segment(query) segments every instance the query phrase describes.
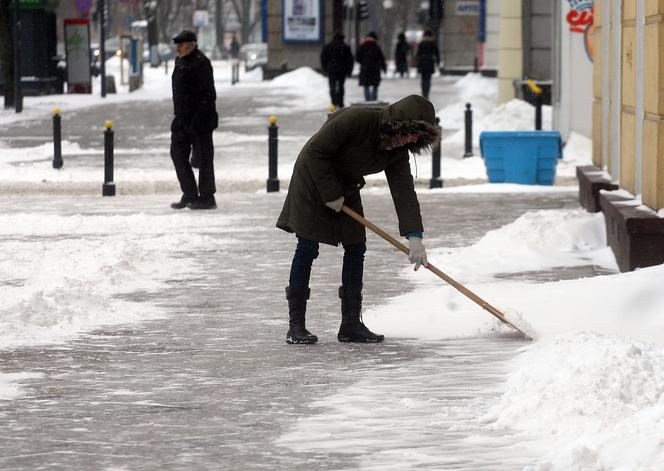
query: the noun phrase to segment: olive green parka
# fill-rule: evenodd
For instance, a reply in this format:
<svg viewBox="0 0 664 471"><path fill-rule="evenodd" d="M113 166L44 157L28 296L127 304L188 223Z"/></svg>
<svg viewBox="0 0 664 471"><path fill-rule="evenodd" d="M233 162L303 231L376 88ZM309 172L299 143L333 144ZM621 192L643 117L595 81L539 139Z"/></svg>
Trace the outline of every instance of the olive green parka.
<svg viewBox="0 0 664 471"><path fill-rule="evenodd" d="M344 214L336 212L323 204L345 196L344 204L363 215L360 190L364 185L364 176L384 171L386 176L399 221L399 231L401 235L411 232L423 232L423 228L419 205L409 164L409 149L417 153L437 140L437 129L434 125L435 111L430 102L419 96L411 95L383 109L357 106L338 110L305 145L298 156L293 171L284 205L276 225L287 232L293 232L303 238L333 245L358 243L366 241L365 227ZM383 151L385 141L395 136L416 133L420 136L415 144Z"/></svg>

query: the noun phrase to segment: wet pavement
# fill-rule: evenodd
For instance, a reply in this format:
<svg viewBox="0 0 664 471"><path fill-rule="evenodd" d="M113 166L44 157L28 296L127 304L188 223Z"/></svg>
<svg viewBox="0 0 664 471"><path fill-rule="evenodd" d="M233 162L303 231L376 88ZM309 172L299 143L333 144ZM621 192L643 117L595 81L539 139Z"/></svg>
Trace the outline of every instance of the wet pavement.
<svg viewBox="0 0 664 471"><path fill-rule="evenodd" d="M233 159L252 158L264 166L267 144L256 141L240 153L226 149L223 140L216 140L218 176L221 182L218 213L233 216L233 226L219 228L219 236L233 241L201 251L182 247L176 256L194 260L195 269L165 281L165 287L155 292L134 292L121 296L127 300L161 307L167 315L159 319L96 329L63 344L0 350L0 373L41 372L41 377L21 381L25 394L16 400L0 402L0 470L214 470L221 469L320 470L357 469L520 469L533 462L533 451L512 442L509 433L489 433L479 419L499 397L507 363L525 342L512 338L485 338L425 341L394 337L376 345L342 345L335 340L340 318L337 290L340 278L342 250L324 246L313 268L307 326L321 338L316 346L289 346L283 341L287 328L287 308L284 292L296 239L273 227L285 195L231 191L222 169L234 166ZM577 208L576 193L456 194L419 190L428 247L459 247L473 244L488 231L513 221L527 210ZM147 169L171 165L166 148L171 104L167 101L106 105L76 112L68 123L81 147L94 147L98 123L111 117L116 122L117 148L145 150L145 155L119 158L120 165L130 165L130 157ZM168 194L135 195L102 200L98 195L3 195L4 212L19 212L99 215L166 214L175 192ZM370 233L365 271L365 306L374 306L415 288L399 274L405 257ZM222 129L249 135L264 135L266 123L254 116L270 97L256 97L250 86L222 93ZM314 132L325 118L324 110L285 115L279 120L286 145L285 158L293 159L303 138ZM49 119L3 126L0 139L18 147L48 142ZM388 193L363 195L366 217L392 234L396 232L394 209ZM523 281L539 282L595 275L599 269L588 266L509 275ZM391 101L417 91L418 81L385 80L379 98ZM325 415L337 396L349 401L362 417ZM443 77L434 79L433 96L442 103L455 97ZM355 81L348 81L349 102L362 98ZM214 212L198 216L214 218ZM81 161L91 156L72 156Z"/></svg>
<svg viewBox="0 0 664 471"><path fill-rule="evenodd" d="M316 346L288 346L283 339L288 325L284 292L295 238L272 227L285 194L229 193L221 198L219 211L238 222L226 231L236 234L236 242L213 247L208 251L189 251L184 246L178 256L194 258L197 269L167 282L166 289L122 295L128 300L161 306L168 317L134 324L95 329L63 345L19 348L0 352L1 373L25 371L44 374L39 378L21 381L26 395L0 404L0 468L6 470L73 469L398 469L395 463L411 462L424 469L519 469L533 461L530 450L514 448L507 435L491 436L478 419L499 396L507 362L523 344L522 340L503 338L427 341L391 337L379 345L342 345L335 340L340 316L337 294L342 250L324 246L314 267L308 325L321 339ZM527 210L576 207L575 194L450 194L419 192L430 246L459 246L471 244L488 231L512 221ZM403 255L370 234L365 276L365 306L376 305L388 297L408 292L413 286L397 274L404 265ZM337 419L322 442L314 404L341 391L352 397L357 387L356 406L373 414L373 427L353 427L353 417ZM87 197L57 210L58 214L130 214L136 210L156 214L168 212L162 198L153 196L134 202L126 197L116 202ZM394 210L388 194L369 194L364 197L367 218L394 233ZM33 196L28 202L37 211L54 211L46 197ZM561 278L592 272L592 266L561 270ZM297 424L314 419L309 438L297 435ZM424 408L402 407L405 399L429 404ZM438 419L432 411L446 411ZM362 394L362 385L373 393ZM555 269L547 277L555 279Z"/></svg>

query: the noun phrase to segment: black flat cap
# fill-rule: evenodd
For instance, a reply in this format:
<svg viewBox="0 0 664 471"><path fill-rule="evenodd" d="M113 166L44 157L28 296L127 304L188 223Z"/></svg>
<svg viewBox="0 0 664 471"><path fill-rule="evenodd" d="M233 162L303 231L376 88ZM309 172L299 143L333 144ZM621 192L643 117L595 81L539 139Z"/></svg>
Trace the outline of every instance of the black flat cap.
<svg viewBox="0 0 664 471"><path fill-rule="evenodd" d="M189 30L184 30L172 38L173 43L177 44L185 42L196 42L197 40L195 33Z"/></svg>

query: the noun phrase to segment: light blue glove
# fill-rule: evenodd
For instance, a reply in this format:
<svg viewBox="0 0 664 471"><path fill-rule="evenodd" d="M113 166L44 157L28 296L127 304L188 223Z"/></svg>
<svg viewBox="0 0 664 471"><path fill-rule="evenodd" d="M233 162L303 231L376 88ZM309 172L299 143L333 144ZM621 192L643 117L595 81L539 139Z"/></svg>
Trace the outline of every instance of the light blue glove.
<svg viewBox="0 0 664 471"><path fill-rule="evenodd" d="M408 257L410 262L415 264L414 270L417 271L422 264L426 268L428 264L425 248L422 239L423 238L411 236L408 240L409 244L409 252Z"/></svg>
<svg viewBox="0 0 664 471"><path fill-rule="evenodd" d="M344 198L342 195L341 197L335 200L328 202L323 203L328 207L332 209L337 213L341 211L342 206L344 202Z"/></svg>

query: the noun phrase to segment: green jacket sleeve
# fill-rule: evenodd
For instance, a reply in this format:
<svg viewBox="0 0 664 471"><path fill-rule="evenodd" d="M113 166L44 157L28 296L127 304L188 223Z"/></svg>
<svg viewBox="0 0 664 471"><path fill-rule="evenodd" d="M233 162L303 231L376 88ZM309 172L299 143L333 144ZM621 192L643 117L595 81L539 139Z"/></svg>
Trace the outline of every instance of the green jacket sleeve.
<svg viewBox="0 0 664 471"><path fill-rule="evenodd" d="M344 195L344 188L333 168L332 161L351 138L353 122L349 113L347 117L343 114L330 120L307 144L305 151L307 166L316 188L323 202L333 201Z"/></svg>
<svg viewBox="0 0 664 471"><path fill-rule="evenodd" d="M407 151L402 151L400 156L396 159L394 163L385 168L385 173L395 207L399 222L399 231L402 236L409 232L424 232L419 204L414 187L414 183L410 168L409 160Z"/></svg>

